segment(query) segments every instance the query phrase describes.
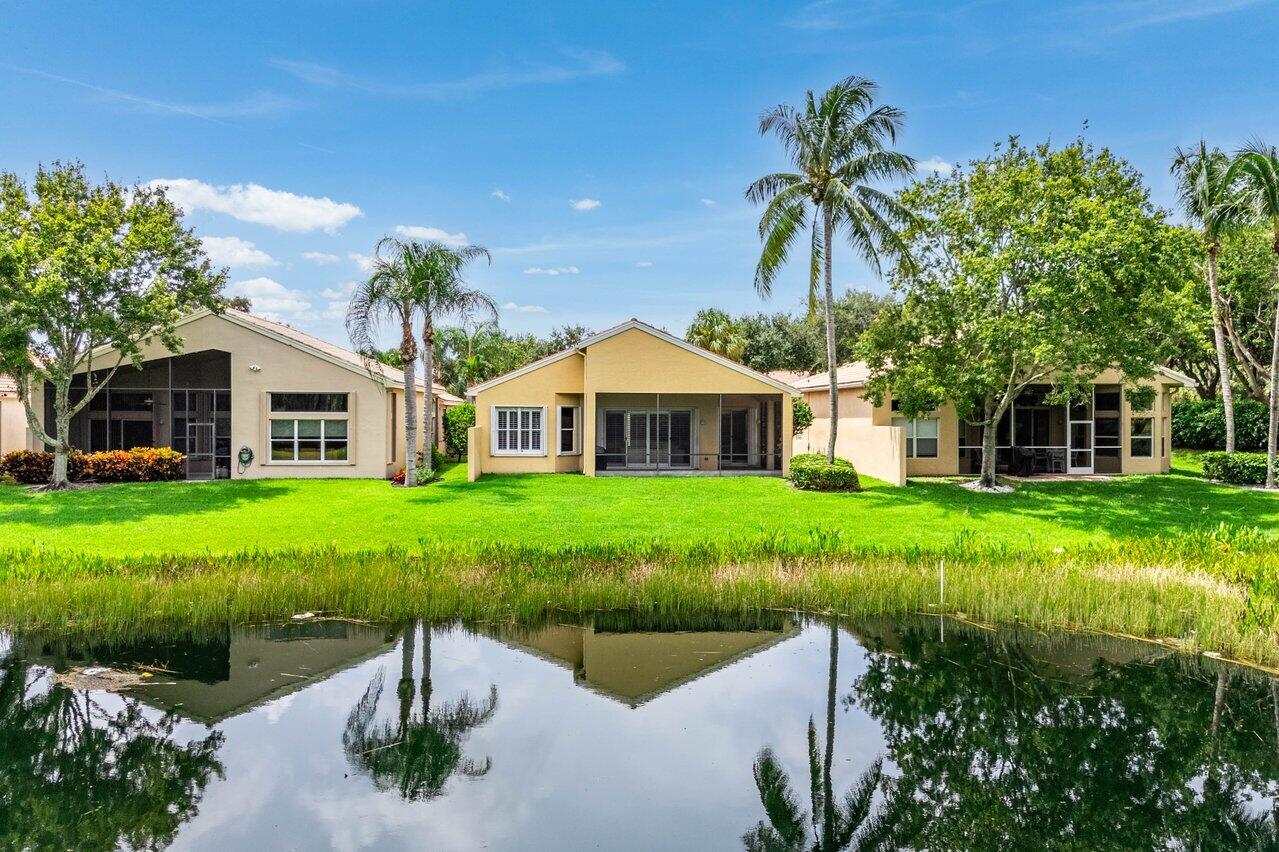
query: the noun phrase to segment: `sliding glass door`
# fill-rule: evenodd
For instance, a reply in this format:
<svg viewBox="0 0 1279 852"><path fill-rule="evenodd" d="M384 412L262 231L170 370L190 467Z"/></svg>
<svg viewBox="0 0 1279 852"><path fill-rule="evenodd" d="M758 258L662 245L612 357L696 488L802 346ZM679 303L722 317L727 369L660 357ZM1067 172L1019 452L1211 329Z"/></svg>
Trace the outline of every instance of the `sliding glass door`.
<svg viewBox="0 0 1279 852"><path fill-rule="evenodd" d="M619 462L627 469L686 469L693 466L693 416L690 410L606 410L604 416L605 452L610 467Z"/></svg>

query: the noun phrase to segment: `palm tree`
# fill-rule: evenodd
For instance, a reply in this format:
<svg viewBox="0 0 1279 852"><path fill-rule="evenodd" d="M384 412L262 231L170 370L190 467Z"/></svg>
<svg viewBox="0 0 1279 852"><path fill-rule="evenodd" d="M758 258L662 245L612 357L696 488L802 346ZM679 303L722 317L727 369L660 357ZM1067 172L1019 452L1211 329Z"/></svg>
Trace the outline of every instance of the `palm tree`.
<svg viewBox="0 0 1279 852"><path fill-rule="evenodd" d="M1233 392L1225 338L1223 302L1219 287L1217 259L1221 249L1221 240L1226 231L1240 224L1245 211L1227 155L1216 149L1208 149L1202 138L1197 146L1189 150L1175 148L1171 171L1176 178L1178 199L1186 217L1199 228L1206 253L1206 272L1210 298L1213 332L1226 426L1226 452L1235 452L1235 426Z"/></svg>
<svg viewBox="0 0 1279 852"><path fill-rule="evenodd" d="M810 717L808 731L810 785L813 808L811 815L802 809L785 773L771 748L762 749L754 763L754 776L767 821L762 820L741 838L747 852L836 852L840 850L886 850L902 848L908 843L910 830L903 816L907 800L898 788L885 789L885 802L873 808L875 793L886 786L882 771L882 760L877 758L840 802L835 801L831 778L834 742L838 643L837 625L832 619L827 690L826 741L824 755L819 744L814 719ZM811 822L811 838L805 826Z"/></svg>
<svg viewBox="0 0 1279 852"><path fill-rule="evenodd" d="M1256 215L1270 224L1273 236L1272 247L1276 257L1276 264L1272 282L1276 291L1276 309L1269 382L1269 422L1267 444L1267 469L1265 486L1270 489L1276 488L1276 453L1279 442L1279 150L1256 139L1239 152L1229 171L1230 178L1238 177L1243 183L1246 199Z"/></svg>
<svg viewBox="0 0 1279 852"><path fill-rule="evenodd" d="M377 720L377 711L384 685L384 674L380 669L348 717L343 736L344 749L351 767L370 776L378 790L396 790L406 800L413 801L433 799L441 795L448 778L456 774L480 778L491 769L491 759L474 760L463 755L462 744L470 730L487 722L495 713L497 706L497 687L491 686L486 700L475 701L467 694L433 709L431 705L430 655L431 627L423 625L422 638L424 655L420 714L413 714L411 707L413 694L412 673L414 650L412 638L418 628L411 623L405 630L402 646L402 671L397 690L399 716L395 722Z"/></svg>
<svg viewBox="0 0 1279 852"><path fill-rule="evenodd" d="M726 312L716 308L708 308L698 312L687 330L686 339L695 345L737 361L742 359L748 342L742 331L740 324L736 323Z"/></svg>
<svg viewBox="0 0 1279 852"><path fill-rule="evenodd" d="M417 486L416 456L417 434L417 411L415 400L417 348L413 325L417 308L415 280L418 273L407 261L402 251L383 253L387 240L379 242L369 278L356 286L347 311L346 326L353 345L372 362L377 348L375 339L383 322L398 323L400 330L399 357L403 366L405 397L403 409L405 452L405 487Z"/></svg>
<svg viewBox="0 0 1279 852"><path fill-rule="evenodd" d="M435 328L438 321L450 316L462 317L484 312L496 320L497 310L494 301L487 293L467 286L461 273L467 264L481 257L492 262L488 249L478 246L451 247L439 242L404 242L387 237L380 245L388 245L404 259L404 263L413 271L413 299L423 318L423 326L421 351L424 365L426 439L423 465L428 479L432 474L431 448L437 441L433 385L435 374Z"/></svg>
<svg viewBox="0 0 1279 852"><path fill-rule="evenodd" d="M817 312L819 276L823 278L831 425L827 451L828 461L833 461L837 437L838 403L832 257L836 229L843 228L850 245L878 273L881 269L881 257L887 254L907 258L907 248L898 230L914 217L896 198L871 184L912 175L916 164L910 156L888 149L904 123L904 113L893 106L873 104L878 85L860 77L848 77L832 86L818 102L809 90L802 110L783 103L762 114L759 127L760 135L776 134L797 171L776 173L758 179L745 191L748 201L766 206L758 226L763 245L755 276L755 289L762 298L769 298L775 278L799 233L811 227L808 304L810 317Z"/></svg>

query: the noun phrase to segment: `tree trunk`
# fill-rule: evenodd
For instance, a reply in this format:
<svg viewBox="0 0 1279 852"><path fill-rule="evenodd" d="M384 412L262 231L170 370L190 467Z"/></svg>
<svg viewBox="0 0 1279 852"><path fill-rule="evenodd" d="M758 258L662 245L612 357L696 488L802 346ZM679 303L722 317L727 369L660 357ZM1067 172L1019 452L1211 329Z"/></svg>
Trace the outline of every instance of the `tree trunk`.
<svg viewBox="0 0 1279 852"><path fill-rule="evenodd" d="M1269 489L1276 489L1276 457L1279 446L1279 291L1276 297L1276 311L1273 334L1269 382L1269 418L1267 444L1267 464L1265 487ZM1277 263L1275 278L1277 292L1279 290L1279 263ZM1279 236L1276 236L1276 251L1279 256Z"/></svg>
<svg viewBox="0 0 1279 852"><path fill-rule="evenodd" d="M994 404L992 400L986 400L984 407L984 412L986 424L983 429L981 470L979 485L982 489L994 489L997 485L996 471L997 457L998 423L1002 413Z"/></svg>
<svg viewBox="0 0 1279 852"><path fill-rule="evenodd" d="M835 333L833 297L832 250L833 232L833 214L829 207L825 207L823 213L824 247L824 280L826 343L829 380L829 418L830 424L826 457L828 462L833 463L837 441L838 419L838 389L837 372L838 368Z"/></svg>
<svg viewBox="0 0 1279 852"><path fill-rule="evenodd" d="M1209 285L1214 338L1224 411L1226 434L1226 453L1235 452L1235 425L1233 392L1221 310L1221 299L1218 283L1217 255L1220 249L1217 245L1209 246L1207 260L1207 276Z"/></svg>
<svg viewBox="0 0 1279 852"><path fill-rule="evenodd" d="M433 388L434 381L434 333L432 319L428 314L425 321L423 336L423 350L425 398L424 411L424 425L426 430L425 451L423 455L423 462L426 478L430 479L434 473L432 455L432 450L438 439Z"/></svg>
<svg viewBox="0 0 1279 852"><path fill-rule="evenodd" d="M431 669L431 653L432 631L431 624L426 621L422 621L423 666L421 682L422 716L424 722L429 719L432 694Z"/></svg>
<svg viewBox="0 0 1279 852"><path fill-rule="evenodd" d="M417 484L416 458L417 436L416 371L416 347L411 322L406 318L402 323L402 339L400 348L404 377L404 432L406 448L404 456L405 464L405 475L404 486L414 488Z"/></svg>
<svg viewBox="0 0 1279 852"><path fill-rule="evenodd" d="M51 477L48 486L48 490L62 490L70 487L69 472L69 454L70 450L69 435L70 417L67 412L70 406L69 396L70 384L69 379L65 384L59 383L55 389L54 419L55 417L56 442L53 448L54 457Z"/></svg>
<svg viewBox="0 0 1279 852"><path fill-rule="evenodd" d="M835 850L835 831L836 827L835 806L833 799L832 768L835 725L835 711L837 688L838 629L833 617L830 626L830 640L827 703L826 736L826 749L823 761L822 787L823 797L822 834L822 850Z"/></svg>
<svg viewBox="0 0 1279 852"><path fill-rule="evenodd" d="M414 690L412 673L414 655L415 623L411 621L404 626L402 640L402 671L397 687L397 695L399 702L399 719L401 735L406 730L410 714Z"/></svg>

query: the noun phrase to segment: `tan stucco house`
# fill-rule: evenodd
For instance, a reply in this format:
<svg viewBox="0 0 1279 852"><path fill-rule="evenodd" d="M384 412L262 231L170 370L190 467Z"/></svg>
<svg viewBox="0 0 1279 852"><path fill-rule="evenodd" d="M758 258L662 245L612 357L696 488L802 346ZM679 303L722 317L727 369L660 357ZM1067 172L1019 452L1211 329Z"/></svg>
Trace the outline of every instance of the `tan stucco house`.
<svg viewBox="0 0 1279 852"><path fill-rule="evenodd" d="M184 344L176 355L155 339L144 346L142 370L126 363L72 422L71 445L86 452L142 446L171 447L185 453L188 479L304 477L388 478L403 467L403 372L283 324L231 308L220 314L202 310L182 319L176 329ZM0 386L0 447L6 452L15 449L44 449L27 425L21 404ZM442 411L463 400L435 384L435 435L442 436ZM33 401L37 410L43 407L47 431L52 432L52 395L37 387ZM115 363L110 350L94 354L94 368ZM416 393L421 407L426 389L420 378ZM419 424L419 452L428 430Z"/></svg>
<svg viewBox="0 0 1279 852"><path fill-rule="evenodd" d="M1195 387L1195 380L1160 366L1153 377L1140 383L1155 390L1150 409L1133 410L1118 372L1110 370L1093 379L1091 398L1073 406L1049 405L1044 398L1050 386L1036 384L1025 389L998 425L998 470L1002 473L1101 474L1162 474L1170 471L1171 393L1179 387ZM953 405L946 405L924 417L909 420L899 415L891 397L876 407L864 396L871 371L861 362L839 366L837 373L839 419L836 454L851 460L860 472L896 484L905 484L907 476L979 474L982 454L982 429L961 422ZM794 452L825 452L830 431L829 374L822 372L793 381L815 414L813 424L794 439Z"/></svg>
<svg viewBox="0 0 1279 852"><path fill-rule="evenodd" d="M469 394L476 404L476 422L469 439L469 475L472 480L489 473L580 472L587 475L722 474L784 475L790 460L793 387L687 342L655 327L633 319L587 338L578 345L471 388Z"/></svg>

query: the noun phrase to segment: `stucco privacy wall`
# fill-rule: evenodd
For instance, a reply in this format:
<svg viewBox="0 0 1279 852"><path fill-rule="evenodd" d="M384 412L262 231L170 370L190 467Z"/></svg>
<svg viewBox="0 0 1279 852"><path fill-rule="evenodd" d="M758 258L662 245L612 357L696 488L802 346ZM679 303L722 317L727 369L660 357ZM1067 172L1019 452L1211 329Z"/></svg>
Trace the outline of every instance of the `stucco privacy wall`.
<svg viewBox="0 0 1279 852"><path fill-rule="evenodd" d="M231 476L238 478L291 477L344 477L385 478L389 469L387 397L384 386L367 374L330 362L298 346L245 327L223 317L205 315L182 324L177 331L184 342L182 355L213 349L231 354L231 447L233 458L242 446L254 450L254 462L241 472L233 461ZM349 394L349 459L345 462L271 462L268 441L268 392L331 392ZM141 347L144 360L173 356L157 339ZM95 366L105 363L102 359L95 359Z"/></svg>
<svg viewBox="0 0 1279 852"><path fill-rule="evenodd" d="M22 402L14 395L0 395L0 455L17 450L30 449L25 411Z"/></svg>

